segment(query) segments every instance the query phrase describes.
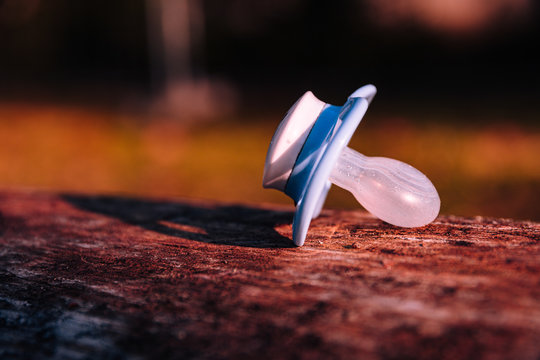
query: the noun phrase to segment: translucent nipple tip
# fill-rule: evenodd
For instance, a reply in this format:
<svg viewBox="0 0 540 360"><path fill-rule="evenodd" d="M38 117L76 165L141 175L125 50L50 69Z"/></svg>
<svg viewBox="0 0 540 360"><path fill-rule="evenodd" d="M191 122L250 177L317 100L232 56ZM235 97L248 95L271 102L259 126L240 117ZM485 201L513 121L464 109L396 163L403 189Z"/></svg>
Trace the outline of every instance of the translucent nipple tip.
<svg viewBox="0 0 540 360"><path fill-rule="evenodd" d="M440 199L434 186L426 176L413 167L397 160L381 157L367 157L345 146L332 172L329 181L351 192L360 204L373 214L384 221L397 226L406 227L417 227L426 225L436 218L440 209Z"/></svg>

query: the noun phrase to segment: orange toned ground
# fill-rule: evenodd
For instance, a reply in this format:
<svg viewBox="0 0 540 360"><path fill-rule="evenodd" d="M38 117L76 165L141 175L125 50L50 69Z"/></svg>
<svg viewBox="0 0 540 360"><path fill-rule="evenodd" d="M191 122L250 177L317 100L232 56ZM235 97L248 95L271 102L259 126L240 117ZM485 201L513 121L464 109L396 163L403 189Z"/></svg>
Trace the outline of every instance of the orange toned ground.
<svg viewBox="0 0 540 360"><path fill-rule="evenodd" d="M68 192L123 194L146 196L176 196L234 201L245 203L272 202L291 203L287 197L275 191L261 189L262 168L268 143L280 119L238 119L187 125L158 118L149 121L142 117L60 106L0 104L0 189L25 187ZM540 220L540 128L513 126L508 122L497 125L472 126L454 125L449 122L444 125L424 125L371 116L359 129L350 145L365 154L394 157L410 163L427 174L440 191L443 213L469 216L482 215ZM331 193L327 205L334 208L352 208L356 206L353 197L335 188Z"/></svg>

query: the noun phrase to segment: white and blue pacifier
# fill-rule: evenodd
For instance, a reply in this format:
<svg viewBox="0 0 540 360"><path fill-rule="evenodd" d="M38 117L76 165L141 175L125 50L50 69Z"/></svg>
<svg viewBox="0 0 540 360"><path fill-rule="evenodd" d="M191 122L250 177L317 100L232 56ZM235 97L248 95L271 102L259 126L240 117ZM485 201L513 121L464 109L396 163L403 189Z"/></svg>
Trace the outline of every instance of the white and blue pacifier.
<svg viewBox="0 0 540 360"><path fill-rule="evenodd" d="M298 246L303 246L311 220L319 215L331 185L333 183L351 192L363 207L378 218L393 225L405 227L418 227L428 224L436 218L440 209L440 199L434 186L426 176L412 166L396 160L382 157L368 157L346 147L376 93L376 88L372 85L365 85L351 94L343 106L335 106L324 103L315 97L309 90L294 104L280 124L271 141L266 159L263 178L263 187L280 190L292 198L297 206L293 221L293 241Z"/></svg>

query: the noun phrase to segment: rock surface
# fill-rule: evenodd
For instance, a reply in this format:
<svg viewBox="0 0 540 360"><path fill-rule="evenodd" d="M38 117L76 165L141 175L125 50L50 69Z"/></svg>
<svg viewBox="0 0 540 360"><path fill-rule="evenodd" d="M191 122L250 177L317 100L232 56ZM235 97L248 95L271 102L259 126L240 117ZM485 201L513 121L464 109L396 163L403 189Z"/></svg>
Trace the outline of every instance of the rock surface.
<svg viewBox="0 0 540 360"><path fill-rule="evenodd" d="M0 359L83 359L152 358L253 358L448 359L539 359L540 348L540 224L501 219L442 216L425 228L407 229L390 226L361 211L325 211L312 223L305 246L296 249L290 240L292 208L271 206L259 207L176 200L164 200L5 191L0 194Z"/></svg>

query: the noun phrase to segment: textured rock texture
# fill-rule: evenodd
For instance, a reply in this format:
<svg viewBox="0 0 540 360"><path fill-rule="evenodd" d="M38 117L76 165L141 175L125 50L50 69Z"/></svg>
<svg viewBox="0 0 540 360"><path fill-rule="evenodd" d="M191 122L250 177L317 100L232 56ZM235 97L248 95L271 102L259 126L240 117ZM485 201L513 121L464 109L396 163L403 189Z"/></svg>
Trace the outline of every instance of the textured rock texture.
<svg viewBox="0 0 540 360"><path fill-rule="evenodd" d="M442 216L430 225L416 230L392 227L360 211L326 211L312 223L305 247L295 248L290 240L292 208L243 206L176 200L154 200L99 196L0 191L0 359L77 359L158 358L255 358L446 359L538 359L540 355L540 224L501 219Z"/></svg>

